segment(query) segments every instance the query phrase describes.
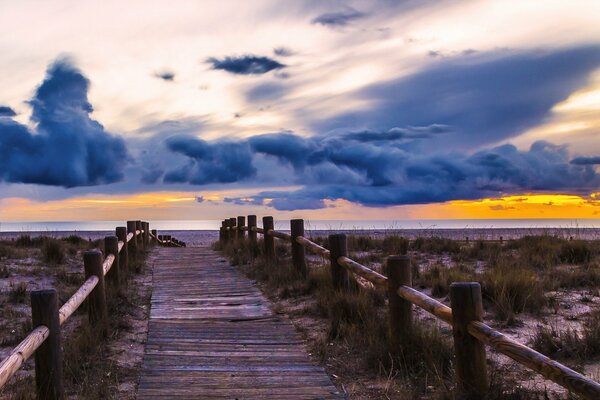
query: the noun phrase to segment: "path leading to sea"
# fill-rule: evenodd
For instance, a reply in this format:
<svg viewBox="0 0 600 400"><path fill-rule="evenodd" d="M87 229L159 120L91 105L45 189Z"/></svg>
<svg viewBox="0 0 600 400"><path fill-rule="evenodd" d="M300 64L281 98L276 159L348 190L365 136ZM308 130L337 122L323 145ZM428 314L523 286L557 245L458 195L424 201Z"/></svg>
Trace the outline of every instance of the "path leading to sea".
<svg viewBox="0 0 600 400"><path fill-rule="evenodd" d="M138 391L138 399L178 398L199 399L338 399L345 398L332 383L325 371L310 359L301 338L289 320L272 312L269 303L253 282L232 266L219 254L205 246L182 248L156 247L148 260L153 266L153 289L148 336Z"/></svg>

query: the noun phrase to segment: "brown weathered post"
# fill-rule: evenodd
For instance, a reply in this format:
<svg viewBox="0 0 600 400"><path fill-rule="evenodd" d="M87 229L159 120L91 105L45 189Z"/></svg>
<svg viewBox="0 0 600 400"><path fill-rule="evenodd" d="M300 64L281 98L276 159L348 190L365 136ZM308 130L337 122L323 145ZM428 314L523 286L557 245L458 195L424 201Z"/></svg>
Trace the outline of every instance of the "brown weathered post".
<svg viewBox="0 0 600 400"><path fill-rule="evenodd" d="M333 234L328 236L330 255L330 265L333 283L335 289L350 289L350 279L348 271L341 265L337 261L340 256L347 256L347 242L345 234Z"/></svg>
<svg viewBox="0 0 600 400"><path fill-rule="evenodd" d="M151 232L153 236L153 238L151 239L153 239L155 244L158 244L157 240L158 234L156 229L152 229Z"/></svg>
<svg viewBox="0 0 600 400"><path fill-rule="evenodd" d="M230 235L230 240L232 243L236 242L238 237L237 234L237 219L233 217L231 218L229 218L229 223L230 231L229 229Z"/></svg>
<svg viewBox="0 0 600 400"><path fill-rule="evenodd" d="M142 251L145 250L142 234L135 236L138 251ZM143 229L142 226L142 222L141 220L137 220L136 223L136 229L137 231L141 231Z"/></svg>
<svg viewBox="0 0 600 400"><path fill-rule="evenodd" d="M243 216L238 216L237 219L237 228L238 226L237 233L237 238L240 240L244 240L245 238L245 232L243 229L243 228L245 225L245 217Z"/></svg>
<svg viewBox="0 0 600 400"><path fill-rule="evenodd" d="M137 246L137 242L135 234L136 230L136 221L127 221L127 233L133 233L133 237L128 243L129 249L128 247L128 252L134 265L137 264L138 259L137 250L138 250Z"/></svg>
<svg viewBox="0 0 600 400"><path fill-rule="evenodd" d="M400 297L397 292L399 287L403 285L411 287L412 285L410 258L405 255L387 257L388 293L389 309L390 345L392 354L399 355L402 343L410 333L412 325L412 303Z"/></svg>
<svg viewBox="0 0 600 400"><path fill-rule="evenodd" d="M226 219L222 221L223 232L224 242L226 244L230 242L229 222L229 221L230 220Z"/></svg>
<svg viewBox="0 0 600 400"><path fill-rule="evenodd" d="M84 260L85 276L87 280L91 276L96 276L98 279L98 283L88 297L88 305L89 319L92 324L97 325L104 324L108 315L105 290L105 283L104 279L102 254L99 250L95 249L84 252Z"/></svg>
<svg viewBox="0 0 600 400"><path fill-rule="evenodd" d="M123 273L127 274L128 268L128 253L127 234L127 227L117 227L115 231L117 236L118 240L124 243L124 244L119 255L119 268Z"/></svg>
<svg viewBox="0 0 600 400"><path fill-rule="evenodd" d="M292 262L294 269L298 272L303 276L307 276L307 268L305 258L305 250L303 246L295 240L298 237L304 237L304 219L293 219L290 221L291 239Z"/></svg>
<svg viewBox="0 0 600 400"><path fill-rule="evenodd" d="M225 221L223 220L220 228L219 229L219 242L222 246L225 242Z"/></svg>
<svg viewBox="0 0 600 400"><path fill-rule="evenodd" d="M482 321L483 310L481 288L478 282L459 282L450 284L450 297L453 319L453 332L456 361L456 372L458 388L464 398L471 399L480 399L486 395L489 388L488 384L485 345L467 332L468 326L471 321Z"/></svg>
<svg viewBox="0 0 600 400"><path fill-rule="evenodd" d="M32 324L33 328L43 325L49 329L49 336L35 352L35 374L37 395L37 399L46 400L57 400L63 398L63 379L62 365L63 359L61 345L61 333L60 329L58 296L55 289L49 289L47 290L31 291Z"/></svg>
<svg viewBox="0 0 600 400"><path fill-rule="evenodd" d="M114 254L115 258L111 267L107 274L107 278L118 290L120 283L120 271L118 244L118 238L115 236L106 236L105 239L105 258L110 254Z"/></svg>
<svg viewBox="0 0 600 400"><path fill-rule="evenodd" d="M257 232L252 229L257 227L257 216L255 215L249 215L247 216L248 228L248 237L250 242L253 247L256 245L257 241Z"/></svg>
<svg viewBox="0 0 600 400"><path fill-rule="evenodd" d="M275 246L274 237L267 232L274 229L274 222L272 216L263 216L264 244L264 253L265 259L269 262L274 262L275 258Z"/></svg>

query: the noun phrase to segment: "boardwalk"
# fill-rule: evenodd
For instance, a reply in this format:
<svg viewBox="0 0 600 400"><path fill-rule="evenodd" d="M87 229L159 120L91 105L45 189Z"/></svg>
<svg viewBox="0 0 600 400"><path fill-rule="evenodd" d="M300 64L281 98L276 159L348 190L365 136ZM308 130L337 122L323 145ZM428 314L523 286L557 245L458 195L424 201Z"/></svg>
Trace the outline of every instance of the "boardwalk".
<svg viewBox="0 0 600 400"><path fill-rule="evenodd" d="M268 302L252 282L232 267L219 255L208 248L156 248L150 261L154 263L154 281L149 329L138 393L140 399L169 398L210 399L343 399L323 369L311 362L297 332L288 320L273 314Z"/></svg>

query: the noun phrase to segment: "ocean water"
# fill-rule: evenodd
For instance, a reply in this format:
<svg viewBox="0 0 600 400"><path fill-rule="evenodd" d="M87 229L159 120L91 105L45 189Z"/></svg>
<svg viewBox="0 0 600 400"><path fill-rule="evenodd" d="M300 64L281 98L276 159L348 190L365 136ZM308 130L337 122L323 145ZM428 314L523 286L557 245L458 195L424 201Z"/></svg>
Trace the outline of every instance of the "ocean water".
<svg viewBox="0 0 600 400"><path fill-rule="evenodd" d="M561 229L571 231L576 231L580 229L600 229L600 219L462 219L434 220L305 220L305 230L346 230L417 230L422 231L451 230L526 229ZM0 222L0 232L38 232L93 231L113 231L116 226L125 226L125 221L63 221L41 222ZM150 222L152 229L167 231L192 231L217 230L221 225L221 220L158 220ZM289 220L275 220L275 228L279 230L289 230ZM261 226L260 217L258 225Z"/></svg>

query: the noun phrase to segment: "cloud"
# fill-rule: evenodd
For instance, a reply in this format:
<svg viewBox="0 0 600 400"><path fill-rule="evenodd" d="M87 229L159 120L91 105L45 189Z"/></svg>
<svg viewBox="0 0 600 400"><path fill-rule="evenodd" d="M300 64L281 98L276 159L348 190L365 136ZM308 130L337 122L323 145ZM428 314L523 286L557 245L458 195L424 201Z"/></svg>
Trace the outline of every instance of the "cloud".
<svg viewBox="0 0 600 400"><path fill-rule="evenodd" d="M249 145L243 142L224 141L208 142L191 136L177 135L167 139L166 144L169 150L186 156L189 160L186 164L166 172L163 180L167 183L189 183L199 185L214 183L231 183L240 181L255 175L257 171L252 164L252 156Z"/></svg>
<svg viewBox="0 0 600 400"><path fill-rule="evenodd" d="M294 53L291 49L284 47L278 47L273 49L273 53L277 56L284 57L292 56Z"/></svg>
<svg viewBox="0 0 600 400"><path fill-rule="evenodd" d="M571 164L578 165L600 165L600 156L593 156L591 157L577 157L571 160Z"/></svg>
<svg viewBox="0 0 600 400"><path fill-rule="evenodd" d="M251 55L245 55L243 56L229 56L222 59L210 58L206 61L211 64L213 69L218 70L223 70L235 74L249 75L252 74L264 74L270 71L280 69L286 66L268 57Z"/></svg>
<svg viewBox="0 0 600 400"><path fill-rule="evenodd" d="M250 198L257 202L269 201L267 204L280 210L324 208L326 200L346 200L368 206L377 207L408 204L422 204L460 199L465 200L499 196L524 192L564 192L589 193L600 185L600 177L591 166L575 165L569 162L568 148L542 141L536 142L525 152L509 144L481 150L472 154L442 151L423 153L412 152L393 146L393 140L355 142L344 139L344 133L336 136L304 138L290 133L282 133L257 136L247 139L254 153L272 156L282 164L292 166L296 177L296 184L306 185L302 189L294 191L269 191Z"/></svg>
<svg viewBox="0 0 600 400"><path fill-rule="evenodd" d="M172 71L168 70L163 70L165 71L158 72L154 74L154 76L165 81L169 81L170 82L174 81L175 75L176 74Z"/></svg>
<svg viewBox="0 0 600 400"><path fill-rule="evenodd" d="M123 168L129 159L124 140L105 131L104 127L89 116L93 109L87 98L90 81L67 59L59 59L49 66L46 77L29 102L32 108L31 122L36 128L30 128L11 119L4 118L0 119L0 180L16 183L28 183L68 187L96 185L117 182L123 178Z"/></svg>
<svg viewBox="0 0 600 400"><path fill-rule="evenodd" d="M369 102L372 106L315 122L311 126L313 131L326 132L337 129L355 130L359 127L367 127L376 131L383 131L399 126L424 126L435 124L449 126L453 132L451 137L440 137L427 145L458 149L471 149L503 141L543 122L550 113L553 106L587 83L591 73L600 66L600 46L556 50L519 52L499 51L485 54L481 53L466 57L462 56L442 58L416 73L396 80L375 84L358 91L355 96L356 100Z"/></svg>
<svg viewBox="0 0 600 400"><path fill-rule="evenodd" d="M7 106L1 106L0 104L0 117L12 117L17 115L15 111L11 108Z"/></svg>
<svg viewBox="0 0 600 400"><path fill-rule="evenodd" d="M366 17L366 14L350 8L345 11L335 12L322 14L313 19L312 22L314 24L318 24L329 27L344 27L357 20Z"/></svg>
<svg viewBox="0 0 600 400"><path fill-rule="evenodd" d="M258 102L263 102L275 100L282 97L286 94L286 90L285 86L278 83L265 83L252 87L246 94L247 101L251 103Z"/></svg>

